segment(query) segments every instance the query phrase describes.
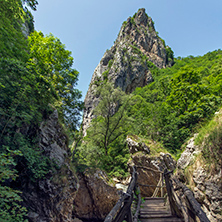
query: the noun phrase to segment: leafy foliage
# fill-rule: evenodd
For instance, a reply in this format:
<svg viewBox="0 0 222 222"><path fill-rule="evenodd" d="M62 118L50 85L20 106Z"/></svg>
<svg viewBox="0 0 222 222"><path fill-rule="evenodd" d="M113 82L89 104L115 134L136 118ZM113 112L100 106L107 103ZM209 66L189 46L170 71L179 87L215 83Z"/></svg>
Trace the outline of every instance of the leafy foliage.
<svg viewBox="0 0 222 222"><path fill-rule="evenodd" d="M30 52L29 67L32 67L45 81L50 82L56 94L57 99L53 104L60 112L65 120L65 124L70 128L74 130L79 120L79 114L83 106L82 102L80 100L81 96L81 92L73 87L76 86L78 78L78 73L75 69L71 68L73 63L73 59L71 56L71 52L65 49L65 46L61 43L59 39L55 37L51 34L45 37L42 32L37 32L35 31L28 37L29 43Z"/></svg>
<svg viewBox="0 0 222 222"><path fill-rule="evenodd" d="M27 43L22 32L22 28L23 29L21 24L25 21L25 13L22 7L21 2L20 0L9 0L11 1L0 0L0 6L1 4L0 11L0 57L3 58L3 57L14 58L25 61L26 60L28 55L27 52Z"/></svg>
<svg viewBox="0 0 222 222"><path fill-rule="evenodd" d="M221 49L207 54L202 57L190 57L177 59L173 67L159 70L154 68L151 71L154 77L155 81L143 88L137 88L132 99L133 103L128 112L129 116L135 118L138 124L135 130L139 134L149 137L156 140L162 141L165 146L171 151L176 152L193 131L199 122L211 117L213 113L217 110L221 103L221 66L222 54Z"/></svg>
<svg viewBox="0 0 222 222"><path fill-rule="evenodd" d="M21 192L17 190L11 188L3 184L8 180L15 180L17 176L16 174L16 170L12 168L16 166L13 156L17 156L21 155L21 152L17 151L11 151L7 148L5 153L1 153L0 156L0 221L5 222L9 221L10 222L14 222L27 221L23 219L25 215L27 210L19 204L23 201L22 200L20 196L19 196Z"/></svg>
<svg viewBox="0 0 222 222"><path fill-rule="evenodd" d="M96 93L100 96L100 101L98 105L94 111L94 115L97 117L93 119L90 127L87 132L87 137L83 139L85 142L79 150L80 151L80 155L88 165L100 167L101 168L112 174L117 173L119 176L121 170L123 176L125 173L123 169L126 169L126 163L128 159L128 151L125 147L125 138L127 134L128 127L130 120L126 114L126 107L129 103L130 96L127 95L122 91L118 88L114 88L111 82L106 82L98 88Z"/></svg>
<svg viewBox="0 0 222 222"><path fill-rule="evenodd" d="M198 145L203 147L203 155L209 164L216 166L218 165L220 169L222 165L222 136L221 138L222 132L222 119L221 110L220 108L220 112L217 112L213 119L206 124L201 128L200 132L196 138L195 139L195 143Z"/></svg>
<svg viewBox="0 0 222 222"><path fill-rule="evenodd" d="M71 131L76 128L82 105L80 100L81 94L75 87L78 79L78 72L71 68L73 61L71 54L59 40L52 35L46 37L40 32L35 32L27 39L26 35L34 30L33 19L32 15L27 8L23 8L23 4L26 4L36 11L37 0L0 0L0 103L0 221L23 221L26 214L26 210L22 205L21 192L16 189L20 183L21 175L33 180L37 180L48 174L55 164L43 155L43 151L39 147L38 131L40 122L47 118L54 108L58 108L61 114L60 118L64 121Z"/></svg>
<svg viewBox="0 0 222 222"><path fill-rule="evenodd" d="M26 68L24 63L14 59L0 59L0 76L1 84L0 91L1 91L0 102L5 105L0 107L1 118L0 129L0 145L1 143L0 151L5 152L5 147L10 147L10 149L15 150L19 149L24 155L22 159L25 158L23 161L32 175L37 178L47 174L47 165L46 161L38 156L40 151L38 151L37 144L34 140L35 128L42 119L43 112L48 109L48 104L52 97L53 96L49 93L50 84L46 82L34 72Z"/></svg>

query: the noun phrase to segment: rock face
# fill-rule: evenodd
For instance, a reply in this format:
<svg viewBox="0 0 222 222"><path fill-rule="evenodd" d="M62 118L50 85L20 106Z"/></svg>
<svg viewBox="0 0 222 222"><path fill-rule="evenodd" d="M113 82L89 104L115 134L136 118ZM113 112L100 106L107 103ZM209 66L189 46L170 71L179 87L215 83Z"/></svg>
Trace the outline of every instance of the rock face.
<svg viewBox="0 0 222 222"><path fill-rule="evenodd" d="M191 138L185 150L182 154L177 164L178 169L178 177L188 184L192 189L194 193L195 198L201 205L207 216L211 222L222 222L222 169L220 168L212 170L207 169L206 165L200 160L204 157L200 157L195 159L193 154L201 154L201 148L194 145L194 138Z"/></svg>
<svg viewBox="0 0 222 222"><path fill-rule="evenodd" d="M163 68L167 66L171 66L173 62L173 58L169 58L169 53L166 52L170 47L166 47L164 41L160 39L155 30L153 20L145 14L145 9L139 9L137 13L132 18L130 17L124 22L117 38L111 49L106 51L103 57L94 72L91 81L85 100L85 108L83 118L83 132L86 136L86 131L93 117L93 111L99 101L99 97L95 95L96 88L104 81L109 81L113 82L115 87L119 87L127 93L131 93L137 87L142 87L153 81L153 78L150 71L153 65L159 68Z"/></svg>
<svg viewBox="0 0 222 222"><path fill-rule="evenodd" d="M30 181L28 178L23 180L23 188L22 186L24 204L29 211L28 216L30 222L62 222L64 221L69 222L73 222L72 215L73 207L73 203L78 187L77 178L73 172L71 168L70 162L68 156L70 156L70 152L67 143L67 138L64 133L62 128L58 121L58 114L56 109L49 117L46 121L41 124L40 129L39 137L41 138L39 145L44 152L44 154L57 164L57 168L54 169L54 172L50 172L42 179L35 182Z"/></svg>
<svg viewBox="0 0 222 222"><path fill-rule="evenodd" d="M177 168L180 169L184 169L190 164L194 161L195 157L199 152L200 154L200 150L194 143L195 138L197 135L197 133L194 137L189 140L185 150L181 155L181 156L177 162Z"/></svg>
<svg viewBox="0 0 222 222"><path fill-rule="evenodd" d="M82 220L95 221L99 220L103 221L107 215L111 210L118 200L119 196L117 193L117 189L107 184L106 180L106 176L102 171L98 170L94 173L86 172L79 177L79 189L77 193L76 197L74 201L74 215Z"/></svg>
<svg viewBox="0 0 222 222"><path fill-rule="evenodd" d="M141 150L141 145L135 141L129 138L127 140L128 146L131 151L131 159L129 163L130 166L134 164L137 168L138 176L138 183L148 185L155 186L159 183L161 173L159 173L164 171L164 169L173 170L176 168L176 162L172 157L170 154L162 153L162 152L157 155L154 156L147 154L147 150L148 150L152 149L147 146L148 145L142 146L146 149ZM139 185L141 191L141 195L145 197L150 197L152 196L155 189L155 187L147 187Z"/></svg>
<svg viewBox="0 0 222 222"><path fill-rule="evenodd" d="M129 151L132 155L133 154L139 151L144 152L148 154L150 153L150 149L149 148L145 143L141 142L139 142L139 143L135 141L129 137L127 137L126 141L128 145Z"/></svg>

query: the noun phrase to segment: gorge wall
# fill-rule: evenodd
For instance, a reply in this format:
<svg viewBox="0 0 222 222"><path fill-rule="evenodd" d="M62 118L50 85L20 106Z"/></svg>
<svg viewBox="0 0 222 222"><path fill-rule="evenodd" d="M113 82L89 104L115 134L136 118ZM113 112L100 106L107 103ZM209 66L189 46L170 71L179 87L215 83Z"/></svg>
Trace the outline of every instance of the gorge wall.
<svg viewBox="0 0 222 222"><path fill-rule="evenodd" d="M69 148L66 134L58 119L58 112L55 110L46 120L42 122L39 128L39 146L42 151L42 155L47 156L49 160L55 163L55 167L51 168L47 174L42 178L34 181L26 177L21 177L21 187L24 206L28 209L28 220L31 222L75 222L79 218L82 220L94 221L103 220L115 204L119 198L119 196L116 188L108 184L106 174L100 170L92 171L86 171L83 173L77 174L76 170L71 161L71 153Z"/></svg>
<svg viewBox="0 0 222 222"><path fill-rule="evenodd" d="M72 220L73 202L79 186L77 177L73 168L72 167L70 159L70 150L67 144L67 137L58 119L58 112L55 110L46 120L41 123L39 130L39 148L43 151L42 155L46 156L57 165L49 171L43 178L33 181L28 178L23 178L22 185L22 189L23 193L22 196L24 203L28 210L28 215L29 221L34 222L53 221L51 222L64 221L71 222Z"/></svg>
<svg viewBox="0 0 222 222"><path fill-rule="evenodd" d="M98 86L104 81L108 81L113 82L115 87L119 87L127 93L131 93L137 87L143 87L154 80L150 70L153 64L154 65L159 68L164 68L173 64L173 55L172 51L158 35L154 27L154 23L150 17L145 13L145 9L139 9L138 11L133 17L129 17L123 24L116 40L110 50L107 50L96 68L93 74L91 81L85 100L85 108L83 116L83 132L86 136L86 129L88 128L93 117L93 111L99 101L99 97L94 94Z"/></svg>
<svg viewBox="0 0 222 222"><path fill-rule="evenodd" d="M205 161L205 159L202 154L203 147L195 145L195 138L197 135L197 133L194 137L189 140L184 151L181 156L177 162L177 176L182 182L187 184L192 190L197 201L201 204L202 208L211 222L222 222L222 169L220 164L216 165L212 161L211 165Z"/></svg>

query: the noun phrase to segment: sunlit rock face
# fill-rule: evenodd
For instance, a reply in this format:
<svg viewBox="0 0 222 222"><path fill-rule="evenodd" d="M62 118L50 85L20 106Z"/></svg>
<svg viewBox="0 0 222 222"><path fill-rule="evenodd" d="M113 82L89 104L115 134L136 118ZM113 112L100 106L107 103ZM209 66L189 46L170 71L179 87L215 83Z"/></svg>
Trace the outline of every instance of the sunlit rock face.
<svg viewBox="0 0 222 222"><path fill-rule="evenodd" d="M195 136L189 140L184 151L181 155L177 162L177 176L180 180L188 185L192 190L197 201L201 204L202 208L211 222L222 222L222 213L221 215L222 209L222 169L220 165L217 166L216 163L214 168L210 169L207 166L204 162L203 158L201 155L202 147L195 145L194 140L197 135L193 135Z"/></svg>
<svg viewBox="0 0 222 222"><path fill-rule="evenodd" d="M86 136L86 129L88 128L93 117L93 111L99 101L99 97L94 93L99 85L104 81L109 81L113 82L115 87L119 87L128 94L134 91L136 87L142 87L153 81L153 78L150 71L151 61L157 68L164 68L173 64L173 60L169 60L166 52L167 48L163 40L160 38L155 30L153 20L145 13L145 9L139 9L137 13L133 17L129 17L123 24L116 40L110 50L107 50L96 68L93 74L91 81L85 100L85 108L83 118L83 132Z"/></svg>
<svg viewBox="0 0 222 222"><path fill-rule="evenodd" d="M136 166L138 174L138 183L141 191L141 195L144 197L151 197L153 194L159 181L162 176L165 169L167 169L170 171L175 169L176 167L176 162L169 153L165 153L161 152L155 155L152 155L152 147L150 147L144 143L140 143L128 137L127 139L127 143L129 150L131 154L131 158L129 162L128 161L129 166ZM161 195L160 190L159 189L158 195L160 196ZM150 185L150 187L144 186L142 185ZM166 189L165 192L166 194Z"/></svg>

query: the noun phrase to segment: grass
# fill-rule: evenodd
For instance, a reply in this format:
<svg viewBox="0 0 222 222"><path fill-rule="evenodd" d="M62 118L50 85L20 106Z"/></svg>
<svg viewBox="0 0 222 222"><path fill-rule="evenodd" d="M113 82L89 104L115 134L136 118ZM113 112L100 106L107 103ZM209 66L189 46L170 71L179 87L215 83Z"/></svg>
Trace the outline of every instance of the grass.
<svg viewBox="0 0 222 222"><path fill-rule="evenodd" d="M200 130L199 134L195 140L195 144L201 146L202 146L203 150L202 149L203 156L209 164L214 165L217 169L217 166L222 166L222 108L221 111L216 114L213 119Z"/></svg>

